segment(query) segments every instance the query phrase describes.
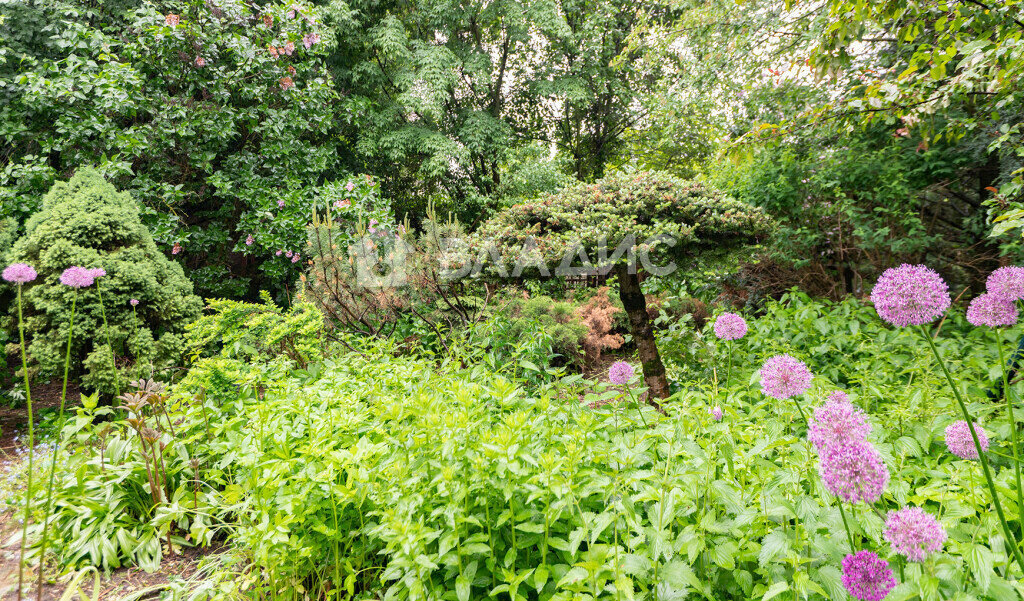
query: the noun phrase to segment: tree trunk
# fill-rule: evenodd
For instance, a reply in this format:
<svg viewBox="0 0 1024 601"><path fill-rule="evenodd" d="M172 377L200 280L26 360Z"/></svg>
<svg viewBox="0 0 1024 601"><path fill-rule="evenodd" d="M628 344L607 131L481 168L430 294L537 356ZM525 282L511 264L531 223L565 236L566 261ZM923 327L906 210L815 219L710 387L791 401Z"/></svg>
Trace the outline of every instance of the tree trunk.
<svg viewBox="0 0 1024 601"><path fill-rule="evenodd" d="M630 273L627 264L618 264L616 268L619 281L619 295L629 319L630 327L642 366L645 383L649 390L649 399L653 405L658 406L656 399L666 399L670 394L666 374L654 338L652 324L647 312L646 299L641 290L638 274Z"/></svg>

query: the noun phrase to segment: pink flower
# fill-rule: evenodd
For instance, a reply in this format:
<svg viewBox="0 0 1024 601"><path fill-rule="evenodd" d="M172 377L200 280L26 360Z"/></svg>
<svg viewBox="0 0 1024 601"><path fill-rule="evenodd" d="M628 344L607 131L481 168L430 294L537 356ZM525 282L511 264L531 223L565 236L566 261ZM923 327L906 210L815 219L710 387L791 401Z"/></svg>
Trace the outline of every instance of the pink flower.
<svg viewBox="0 0 1024 601"><path fill-rule="evenodd" d="M634 369L629 363L622 361L614 362L608 371L609 381L617 385L622 385L627 383L634 375Z"/></svg>
<svg viewBox="0 0 1024 601"><path fill-rule="evenodd" d="M295 49L295 45L292 41L288 41L284 47L284 53L290 56L294 54Z"/></svg>
<svg viewBox="0 0 1024 601"><path fill-rule="evenodd" d="M286 76L279 79L279 84L282 90L287 90L294 86L294 83L291 77Z"/></svg>
<svg viewBox="0 0 1024 601"><path fill-rule="evenodd" d="M296 11L294 9L290 9L292 10L287 11L286 15L288 19L294 19L296 15Z"/></svg>
<svg viewBox="0 0 1024 601"><path fill-rule="evenodd" d="M194 61L195 66L200 68L205 66L206 62L204 58L200 56L197 56Z"/></svg>
<svg viewBox="0 0 1024 601"><path fill-rule="evenodd" d="M275 254L276 256L280 256L283 254L283 250L279 249L278 249Z"/></svg>
<svg viewBox="0 0 1024 601"><path fill-rule="evenodd" d="M182 247L180 243L176 242L173 244L172 251L172 255L176 255L180 253L182 251Z"/></svg>
<svg viewBox="0 0 1024 601"><path fill-rule="evenodd" d="M165 15L165 24L170 27L175 27L179 24L180 20L180 16L174 13Z"/></svg>
<svg viewBox="0 0 1024 601"><path fill-rule="evenodd" d="M772 357L765 362L760 371L762 393L775 398L781 400L802 394L810 387L813 376L805 364L789 355L783 354Z"/></svg>
<svg viewBox="0 0 1024 601"><path fill-rule="evenodd" d="M311 47L315 44L320 42L320 35L315 33L308 33L303 36L303 44L308 51Z"/></svg>
<svg viewBox="0 0 1024 601"><path fill-rule="evenodd" d="M988 292L980 295L972 300L966 314L967 320L974 326L986 326L994 328L1016 325L1018 318L1018 311L1014 301L995 293Z"/></svg>
<svg viewBox="0 0 1024 601"><path fill-rule="evenodd" d="M721 421L723 417L723 412L720 406L716 406L709 410L710 414L715 421Z"/></svg>
<svg viewBox="0 0 1024 601"><path fill-rule="evenodd" d="M1024 299L1024 267L1016 266L1006 266L996 269L988 278L986 284L986 288L989 293L996 294L1008 300L1014 301Z"/></svg>
<svg viewBox="0 0 1024 601"><path fill-rule="evenodd" d="M960 420L950 425L945 429L946 443L948 450L955 455L963 459L974 460L979 460L978 449L975 445L970 430L966 421ZM973 423L973 429L983 453L989 449L989 441L987 435L980 425Z"/></svg>
<svg viewBox="0 0 1024 601"><path fill-rule="evenodd" d="M90 286L94 283L94 276L92 270L78 266L74 266L64 270L60 277L60 282L65 285L74 288L82 288Z"/></svg>
<svg viewBox="0 0 1024 601"><path fill-rule="evenodd" d="M866 502L873 503L879 499L889 480L889 473L876 449L865 440L847 440L824 448L820 453L819 473L826 487L833 495L848 503Z"/></svg>
<svg viewBox="0 0 1024 601"><path fill-rule="evenodd" d="M849 402L849 395L844 391L840 390L836 390L829 394L827 398L829 401L844 402Z"/></svg>
<svg viewBox="0 0 1024 601"><path fill-rule="evenodd" d="M101 267L96 268L88 269L93 278L97 279L101 277L105 277L108 273Z"/></svg>
<svg viewBox="0 0 1024 601"><path fill-rule="evenodd" d="M345 187L348 192L352 192L354 190L355 186L354 182L349 181L346 185Z"/></svg>
<svg viewBox="0 0 1024 601"><path fill-rule="evenodd" d="M290 258L292 257L294 253L290 250L288 250L285 254L286 257Z"/></svg>
<svg viewBox="0 0 1024 601"><path fill-rule="evenodd" d="M2 279L8 282L16 284L24 284L33 281L37 278L37 273L33 267L25 263L14 263L5 268L2 273Z"/></svg>
<svg viewBox="0 0 1024 601"><path fill-rule="evenodd" d="M745 321L740 315L733 313L724 313L716 319L713 327L714 333L719 339L726 340L733 340L742 338L748 332L748 327Z"/></svg>
<svg viewBox="0 0 1024 601"><path fill-rule="evenodd" d="M927 556L939 550L947 538L947 533L935 517L918 507L905 507L899 510L890 512L886 520L884 537L892 546L894 551L905 556L909 561L921 562L925 560Z"/></svg>
<svg viewBox="0 0 1024 601"><path fill-rule="evenodd" d="M889 564L871 551L864 550L848 555L842 560L842 575L841 580L843 585L851 596L862 601L882 601L897 584Z"/></svg>
<svg viewBox="0 0 1024 601"><path fill-rule="evenodd" d="M134 298L130 300L130 305L134 307L138 306L140 301L137 299Z"/></svg>
<svg viewBox="0 0 1024 601"><path fill-rule="evenodd" d="M292 257L291 262L294 263L298 262L300 259L300 255L299 253L295 253Z"/></svg>
<svg viewBox="0 0 1024 601"><path fill-rule="evenodd" d="M279 208L283 208L285 206L285 202L283 199L277 201L277 205Z"/></svg>
<svg viewBox="0 0 1024 601"><path fill-rule="evenodd" d="M250 247L254 242L254 238L250 233L245 240L245 244Z"/></svg>
<svg viewBox="0 0 1024 601"><path fill-rule="evenodd" d="M926 324L941 316L949 307L951 303L947 284L937 272L923 265L914 265L904 264L899 267L886 270L879 279L872 291L871 298L880 317L884 320L899 327Z"/></svg>
<svg viewBox="0 0 1024 601"><path fill-rule="evenodd" d="M808 439L819 452L830 445L847 443L866 440L871 427L866 421L864 413L855 407L847 400L831 397L824 405L815 409L813 418L809 419Z"/></svg>

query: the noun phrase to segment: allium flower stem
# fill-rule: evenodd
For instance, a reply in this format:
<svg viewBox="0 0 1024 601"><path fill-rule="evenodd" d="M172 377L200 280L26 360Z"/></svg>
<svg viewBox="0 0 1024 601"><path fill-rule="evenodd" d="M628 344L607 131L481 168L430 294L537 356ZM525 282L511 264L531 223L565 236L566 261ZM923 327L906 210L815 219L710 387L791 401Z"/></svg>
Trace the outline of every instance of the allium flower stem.
<svg viewBox="0 0 1024 601"><path fill-rule="evenodd" d="M17 284L17 293L20 345L22 358L22 370L26 392L28 427L28 465L26 489L25 509L20 546L20 552L18 570L18 586L17 597L19 601L22 599L22 590L25 562L25 556L28 526L31 513L33 467L34 447L34 429L33 412L27 363L27 359L24 329L24 322L22 304L22 292L23 284Z"/></svg>
<svg viewBox="0 0 1024 601"><path fill-rule="evenodd" d="M103 300L101 289L102 287L101 283L97 280L96 288L99 298L101 309L101 313L103 320L108 346L111 352L111 362L113 373L116 395L120 397L120 391L119 378L117 373L115 353L111 342L110 331L105 312L105 306Z"/></svg>
<svg viewBox="0 0 1024 601"><path fill-rule="evenodd" d="M642 409L639 402L636 398L631 389L628 383L625 387L634 404L636 405L637 409L645 428L649 428L649 427L644 416L643 417Z"/></svg>
<svg viewBox="0 0 1024 601"><path fill-rule="evenodd" d="M983 474L1005 537L1013 551L1015 562L1024 574L1024 561L1017 541L1007 522L994 482L985 452L973 427L968 428L978 454ZM922 326L918 326L920 332L927 342L948 383L954 394L965 421L969 424L973 424L974 422L960 391L953 379L932 338Z"/></svg>
<svg viewBox="0 0 1024 601"><path fill-rule="evenodd" d="M1008 421L1010 427L1016 491L1019 516L1019 523L1024 525L1024 494L1022 494L1021 468L1018 453L1019 453L1018 430L1013 408L1013 404L1010 398L1008 383L1007 365L1002 340L1002 330L994 327L993 332L996 340L1002 375L1002 395L1005 399L1008 412Z"/></svg>
<svg viewBox="0 0 1024 601"><path fill-rule="evenodd" d="M71 343L73 338L74 322L78 294L76 289L72 301L63 378L62 394L57 423L57 432L58 440L51 457L49 477L43 515L44 519L40 545L40 565L37 576L37 599L41 600L43 580L43 571L42 567L47 548L50 513L57 458L61 451L62 443L60 436L63 426L65 403L67 395L67 387L69 372Z"/></svg>
<svg viewBox="0 0 1024 601"><path fill-rule="evenodd" d="M841 499L837 499L837 503L843 523L847 535L850 548L850 553L855 553L857 550L855 546L853 537Z"/></svg>

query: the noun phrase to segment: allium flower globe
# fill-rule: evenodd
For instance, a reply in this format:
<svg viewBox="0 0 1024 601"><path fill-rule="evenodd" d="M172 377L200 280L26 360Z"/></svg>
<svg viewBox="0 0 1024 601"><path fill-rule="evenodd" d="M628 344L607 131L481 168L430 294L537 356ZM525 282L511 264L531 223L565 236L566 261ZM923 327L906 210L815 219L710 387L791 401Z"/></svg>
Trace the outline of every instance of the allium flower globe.
<svg viewBox="0 0 1024 601"><path fill-rule="evenodd" d="M65 285L74 288L82 288L90 286L94 283L94 276L92 270L77 266L73 266L65 270L60 277L60 282Z"/></svg>
<svg viewBox="0 0 1024 601"><path fill-rule="evenodd" d="M884 320L899 327L926 324L941 316L949 307L951 303L948 286L938 273L923 265L914 265L904 264L899 267L886 270L879 279L871 293L871 299L879 316Z"/></svg>
<svg viewBox="0 0 1024 601"><path fill-rule="evenodd" d="M995 328L1015 325L1018 319L1018 311L1014 301L1000 295L988 292L980 295L972 300L966 314L967 320L974 326L985 326Z"/></svg>
<svg viewBox="0 0 1024 601"><path fill-rule="evenodd" d="M827 489L843 501L853 504L862 501L871 504L880 498L889 480L888 470L877 451L869 442L861 440L854 440L827 446L820 452L819 473Z"/></svg>
<svg viewBox="0 0 1024 601"><path fill-rule="evenodd" d="M986 282L986 290L990 293L1000 296L1007 300L1012 301L1024 299L1024 267L1016 266L1005 266L997 269L991 273Z"/></svg>
<svg viewBox="0 0 1024 601"><path fill-rule="evenodd" d="M774 398L781 400L802 394L810 387L813 376L805 364L791 356L784 354L772 357L765 362L760 371L761 386L763 393Z"/></svg>
<svg viewBox="0 0 1024 601"><path fill-rule="evenodd" d="M723 417L723 412L720 406L716 406L709 410L710 414L715 421L721 421Z"/></svg>
<svg viewBox="0 0 1024 601"><path fill-rule="evenodd" d="M716 319L713 328L715 334L719 339L726 340L734 340L739 339L746 335L748 327L745 321L740 315L733 313L724 313Z"/></svg>
<svg viewBox="0 0 1024 601"><path fill-rule="evenodd" d="M133 307L137 307L139 304L139 300L134 298L130 300L130 305Z"/></svg>
<svg viewBox="0 0 1024 601"><path fill-rule="evenodd" d="M37 273L33 267L24 263L14 263L5 268L2 273L3 280L15 284L24 284L32 281L36 279Z"/></svg>
<svg viewBox="0 0 1024 601"><path fill-rule="evenodd" d="M871 429L862 411L854 406L847 400L840 398L833 399L830 395L829 401L815 409L813 417L809 420L808 439L819 452L831 445L844 444L852 442L865 441Z"/></svg>
<svg viewBox="0 0 1024 601"><path fill-rule="evenodd" d="M608 373L609 381L617 385L622 385L627 383L634 375L634 369L628 362L618 361L611 366Z"/></svg>
<svg viewBox="0 0 1024 601"><path fill-rule="evenodd" d="M935 517L918 507L907 507L889 513L885 525L884 537L892 546L894 551L905 556L909 561L922 562L931 554L939 550L947 538L947 533Z"/></svg>
<svg viewBox="0 0 1024 601"><path fill-rule="evenodd" d="M101 267L97 268L93 268L89 270L90 273L94 279L99 279L97 278L105 277L108 273Z"/></svg>
<svg viewBox="0 0 1024 601"><path fill-rule="evenodd" d="M856 553L848 555L842 560L842 583L850 595L863 601L882 601L897 584L892 571L887 562L871 551L863 550Z"/></svg>
<svg viewBox="0 0 1024 601"><path fill-rule="evenodd" d="M839 390L835 390L828 395L827 399L830 401L845 402L849 403L849 395L845 391Z"/></svg>
<svg viewBox="0 0 1024 601"><path fill-rule="evenodd" d="M978 450L974 443L967 421L961 420L950 425L945 429L946 443L948 450L955 455L963 459L978 460L979 456ZM989 449L989 440L983 428L975 422L973 428L983 452Z"/></svg>

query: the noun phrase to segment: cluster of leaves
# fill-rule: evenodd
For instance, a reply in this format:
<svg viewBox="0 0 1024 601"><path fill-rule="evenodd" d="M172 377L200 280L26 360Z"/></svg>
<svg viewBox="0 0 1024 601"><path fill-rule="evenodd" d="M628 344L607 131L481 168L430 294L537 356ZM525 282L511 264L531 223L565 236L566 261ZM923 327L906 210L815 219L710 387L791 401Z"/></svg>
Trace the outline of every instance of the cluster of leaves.
<svg viewBox="0 0 1024 601"><path fill-rule="evenodd" d="M928 358L908 333L888 330L856 302L828 305L794 297L751 325L751 333L731 346L738 357L732 379L690 376L661 413L635 404L623 390L597 388L581 402L528 394L483 367L441 366L394 354L393 346L379 346L296 370L288 359L204 358L158 405L143 408L161 442L166 500L153 503L141 443L126 420L95 421L97 411L88 402L64 434L78 441L58 488L56 553L61 562L114 566L128 559L154 568L168 537L173 547L227 537L238 560L219 576L218 595L272 598L284 591L300 591L315 598L359 597L482 599L504 594L513 599L685 598L696 594L707 599L844 598L838 565L850 549L834 534L843 530L841 513L821 485L796 403L765 398L753 385L762 359L784 349L806 360L817 375L813 389L798 402L816 404L840 382L869 413L873 440L893 474L879 511L912 504L936 514L950 536L940 553L922 565L891 556L902 581L890 598L934 600L964 595L979 599L1014 599L1018 580L1001 568L1009 559L987 500L977 493L975 466L945 452L941 431L953 418L951 394L923 369ZM942 352L952 359L997 450L1007 442L1001 410L976 391L988 381L992 344L956 319L944 326ZM879 515L860 506L846 511L856 541L872 549L886 549ZM1008 486L1012 470L994 453L998 482ZM700 360L722 374L722 348ZM716 423L707 411L720 403L726 418ZM786 342L779 332L798 333Z"/></svg>
<svg viewBox="0 0 1024 601"><path fill-rule="evenodd" d="M21 223L39 208L42 196L54 181L81 166L95 165L120 188L132 192L146 207L144 218L161 249L177 253L204 294L235 296L246 293L260 263L240 260L231 252L251 234L261 238L262 260L279 248L299 248L317 184L336 171L338 157L332 135L335 113L344 109L322 59L333 39L315 10L285 2L253 4L236 0L220 2L100 3L64 0L44 3L5 3L0 13L0 152L4 157L0 178L0 217L16 217ZM270 284L281 285L282 272L273 261L267 263ZM296 226L285 231L274 224L294 221Z"/></svg>
<svg viewBox="0 0 1024 601"><path fill-rule="evenodd" d="M29 337L29 355L43 377L58 374L64 363L73 298L77 298L71 349L73 363L85 366L84 383L105 393L115 392L130 379L153 376L154 370L181 365L184 326L198 316L202 306L182 268L161 253L140 218L138 205L127 192L119 192L93 169L80 169L68 182L57 182L43 200L42 208L28 220L24 234L3 257L5 265L19 261L33 265L40 277L23 288L25 327ZM95 285L79 290L59 283L60 274L70 266L105 269L107 275L97 279ZM17 326L17 304L9 302L5 317L5 330L12 333ZM112 373L111 351L117 356L119 374ZM13 291L8 285L2 298L12 300Z"/></svg>
<svg viewBox="0 0 1024 601"><path fill-rule="evenodd" d="M479 249L479 262L488 258L488 251L492 244L507 264L490 264L488 268L512 271L514 260L530 273L546 275L541 269L552 272L558 267L578 267L581 260L588 259L593 266L604 267L627 261L638 249L646 251L658 267L666 266L656 260L685 257L697 249L709 252L730 247L739 242L752 242L770 232L771 220L763 211L731 198L698 182L684 181L662 171L613 174L594 184L582 184L501 211L478 229L471 247ZM635 243L619 248L631 236Z"/></svg>

